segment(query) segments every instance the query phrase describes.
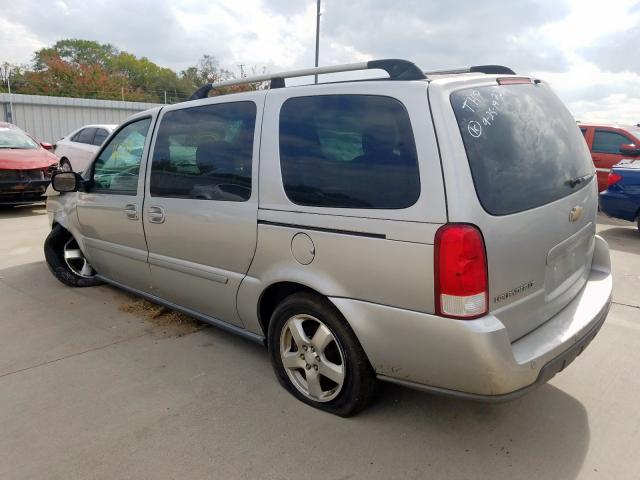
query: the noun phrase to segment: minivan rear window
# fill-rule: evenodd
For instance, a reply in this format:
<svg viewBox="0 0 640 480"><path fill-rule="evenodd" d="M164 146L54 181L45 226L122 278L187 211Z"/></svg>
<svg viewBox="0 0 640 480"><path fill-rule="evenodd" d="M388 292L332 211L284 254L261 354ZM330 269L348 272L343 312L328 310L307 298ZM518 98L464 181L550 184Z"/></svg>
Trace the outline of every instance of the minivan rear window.
<svg viewBox="0 0 640 480"><path fill-rule="evenodd" d="M507 215L531 209L557 200L585 187L589 182L576 183L571 180L587 177L594 174L594 167L583 136L574 119L558 98L545 84L533 83L478 87L456 91L451 96L451 102L463 140L478 197L485 210L494 215Z"/></svg>

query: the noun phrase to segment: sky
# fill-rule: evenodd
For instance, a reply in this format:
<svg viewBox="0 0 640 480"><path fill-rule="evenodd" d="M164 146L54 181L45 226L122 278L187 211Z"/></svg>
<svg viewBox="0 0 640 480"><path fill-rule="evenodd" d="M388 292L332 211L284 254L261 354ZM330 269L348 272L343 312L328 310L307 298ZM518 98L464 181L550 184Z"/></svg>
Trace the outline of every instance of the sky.
<svg viewBox="0 0 640 480"><path fill-rule="evenodd" d="M640 122L640 0L447 0L322 0L320 66L382 58L405 58L428 70L487 64L505 64L519 73L533 74L549 82L576 118L582 121L635 124ZM29 63L35 50L65 38L81 38L107 43L176 70L195 64L204 53L214 55L223 67L238 73L240 64L269 72L314 66L316 0L98 0L97 0L0 0L0 62Z"/></svg>

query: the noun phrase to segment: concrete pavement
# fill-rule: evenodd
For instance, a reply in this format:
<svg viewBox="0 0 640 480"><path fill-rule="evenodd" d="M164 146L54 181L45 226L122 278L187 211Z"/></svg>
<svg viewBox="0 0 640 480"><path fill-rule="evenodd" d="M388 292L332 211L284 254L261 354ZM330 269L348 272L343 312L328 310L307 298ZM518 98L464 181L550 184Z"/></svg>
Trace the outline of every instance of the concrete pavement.
<svg viewBox="0 0 640 480"><path fill-rule="evenodd" d="M611 245L615 274L615 303L606 324L589 348L563 373L525 397L507 404L489 405L438 397L382 383L377 401L358 417L343 420L307 407L286 393L276 382L264 348L214 328L204 328L186 336L119 309L130 297L108 286L72 290L54 280L43 261L42 242L48 230L43 208L28 207L0 212L0 479L323 479L420 478L475 479L639 479L640 416L637 412L640 393L640 235L631 225L603 218L599 230Z"/></svg>

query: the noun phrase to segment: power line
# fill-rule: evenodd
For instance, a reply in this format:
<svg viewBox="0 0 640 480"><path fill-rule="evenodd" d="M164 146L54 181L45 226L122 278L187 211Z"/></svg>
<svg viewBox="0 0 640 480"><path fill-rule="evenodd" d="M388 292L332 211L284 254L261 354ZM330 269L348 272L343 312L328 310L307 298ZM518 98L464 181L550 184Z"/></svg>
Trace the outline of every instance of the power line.
<svg viewBox="0 0 640 480"><path fill-rule="evenodd" d="M315 57L315 67L319 67L319 43L320 21L321 13L320 8L321 10L321 0L317 0L316 29ZM317 84L318 82L318 76L316 73L314 76L314 83Z"/></svg>

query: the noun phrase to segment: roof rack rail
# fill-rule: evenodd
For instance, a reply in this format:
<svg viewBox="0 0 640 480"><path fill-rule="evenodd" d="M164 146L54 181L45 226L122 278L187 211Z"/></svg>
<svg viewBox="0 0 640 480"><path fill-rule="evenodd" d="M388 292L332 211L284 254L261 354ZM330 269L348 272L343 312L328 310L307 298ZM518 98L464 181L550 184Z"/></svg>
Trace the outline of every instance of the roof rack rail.
<svg viewBox="0 0 640 480"><path fill-rule="evenodd" d="M464 68L444 70L425 72L426 76L433 75L449 75L453 74L474 73L497 74L517 74L510 68L505 66L499 65L480 65L478 66L472 66Z"/></svg>
<svg viewBox="0 0 640 480"><path fill-rule="evenodd" d="M413 63L409 61L400 59L382 59L364 62L322 67L309 68L241 78L214 83L207 84L197 90L188 100L193 100L206 98L210 90L221 87L252 83L270 81L270 88L281 88L285 87L285 78L292 78L323 74L375 69L380 69L386 71L389 76L389 80L423 80L427 78L423 72Z"/></svg>

